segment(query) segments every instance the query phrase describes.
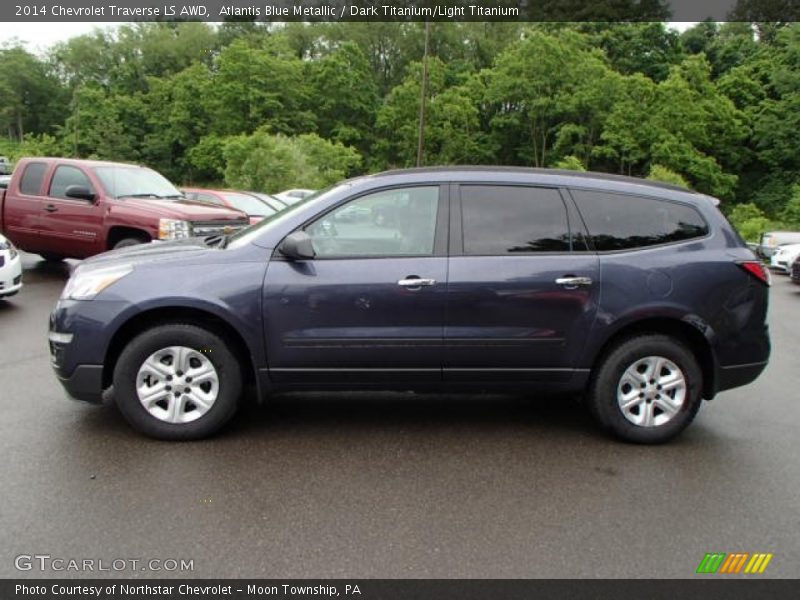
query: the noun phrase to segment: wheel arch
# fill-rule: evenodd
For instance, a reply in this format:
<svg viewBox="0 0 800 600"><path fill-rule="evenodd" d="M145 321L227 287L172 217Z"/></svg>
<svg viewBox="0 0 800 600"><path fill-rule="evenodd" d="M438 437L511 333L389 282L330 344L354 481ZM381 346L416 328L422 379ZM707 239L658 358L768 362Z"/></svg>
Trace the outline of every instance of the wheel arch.
<svg viewBox="0 0 800 600"><path fill-rule="evenodd" d="M253 360L253 355L245 339L233 325L217 314L198 308L181 306L179 307L163 307L153 308L136 314L122 324L115 332L108 345L104 359L102 381L104 390L112 385L113 373L120 355L129 341L142 332L160 324L175 323L188 323L212 331L229 343L234 354L241 365L244 384L254 384L259 387L256 367Z"/></svg>
<svg viewBox="0 0 800 600"><path fill-rule="evenodd" d="M132 237L148 242L152 240L152 235L145 230L139 228L124 226L114 226L109 229L106 241L106 248L110 250L120 241L126 238Z"/></svg>
<svg viewBox="0 0 800 600"><path fill-rule="evenodd" d="M616 329L607 337L593 357L591 370L593 374L601 358L607 354L612 348L628 338L645 334L660 334L677 339L686 345L695 357L701 370L703 377L702 397L706 399L712 399L716 393L717 373L716 360L711 341L697 326L684 319L660 316L643 318L627 323Z"/></svg>

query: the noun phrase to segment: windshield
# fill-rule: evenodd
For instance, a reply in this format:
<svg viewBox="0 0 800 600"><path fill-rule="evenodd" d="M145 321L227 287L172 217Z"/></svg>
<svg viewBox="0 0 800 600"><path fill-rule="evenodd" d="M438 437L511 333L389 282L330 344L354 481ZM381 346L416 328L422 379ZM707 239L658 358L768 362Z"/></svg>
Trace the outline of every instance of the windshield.
<svg viewBox="0 0 800 600"><path fill-rule="evenodd" d="M345 188L349 188L352 184L349 182L335 185L331 187L308 196L300 201L287 207L279 212L267 217L258 223L247 228L241 230L231 236L226 247L233 248L241 247L248 244L261 235L265 230L274 226L282 222L285 218L304 206L324 197L337 192Z"/></svg>
<svg viewBox="0 0 800 600"><path fill-rule="evenodd" d="M132 166L111 166L107 167L96 167L94 170L101 182L107 193L115 198L127 197L158 198L172 198L176 199L184 197L180 191L176 188L162 175L148 168Z"/></svg>
<svg viewBox="0 0 800 600"><path fill-rule="evenodd" d="M232 192L221 192L221 194L232 207L249 215L266 217L273 215L276 211L264 202L256 197L247 194Z"/></svg>
<svg viewBox="0 0 800 600"><path fill-rule="evenodd" d="M266 194L258 192L249 192L263 201L269 204L273 208L278 211L284 210L288 205L273 196Z"/></svg>

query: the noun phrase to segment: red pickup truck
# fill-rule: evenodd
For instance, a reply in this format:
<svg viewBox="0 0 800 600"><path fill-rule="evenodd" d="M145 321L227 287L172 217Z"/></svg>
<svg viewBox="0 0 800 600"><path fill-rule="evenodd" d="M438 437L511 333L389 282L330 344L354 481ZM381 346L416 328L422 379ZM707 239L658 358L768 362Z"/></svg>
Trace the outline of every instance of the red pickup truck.
<svg viewBox="0 0 800 600"><path fill-rule="evenodd" d="M151 241L230 233L247 226L249 221L246 215L235 210L187 200L166 178L151 169L129 164L56 158L27 158L19 160L6 191L0 191L0 231L21 249L40 255L49 261L68 257L83 258L112 249Z"/></svg>

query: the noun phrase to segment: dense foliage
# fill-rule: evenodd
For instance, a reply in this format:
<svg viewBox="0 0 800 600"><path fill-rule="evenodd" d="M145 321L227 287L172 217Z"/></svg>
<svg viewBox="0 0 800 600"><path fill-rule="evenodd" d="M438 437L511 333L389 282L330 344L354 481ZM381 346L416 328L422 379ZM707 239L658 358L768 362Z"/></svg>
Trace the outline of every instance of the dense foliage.
<svg viewBox="0 0 800 600"><path fill-rule="evenodd" d="M416 164L425 27L418 23L332 23L271 25L237 22L214 27L201 23L140 23L70 39L40 57L11 42L0 49L0 133L0 153L11 156L51 154L133 161L148 164L179 182L218 184L274 191L288 186L319 187L345 176ZM659 23L537 23L433 23L426 91L425 164L509 164L607 171L670 181L720 197L733 221L750 237L770 226L800 226L800 24L702 23L680 34Z"/></svg>

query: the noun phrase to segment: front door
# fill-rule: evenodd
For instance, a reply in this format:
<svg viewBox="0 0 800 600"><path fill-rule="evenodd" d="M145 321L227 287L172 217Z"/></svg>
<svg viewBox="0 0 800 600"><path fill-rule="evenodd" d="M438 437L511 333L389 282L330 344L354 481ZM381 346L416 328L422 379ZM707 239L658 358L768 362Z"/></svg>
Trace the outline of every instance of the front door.
<svg viewBox="0 0 800 600"><path fill-rule="evenodd" d="M66 197L67 188L74 185L83 187L95 192L95 188L88 177L80 168L70 165L58 165L53 173L46 195L42 200L42 211L40 219L40 246L43 251L55 254L64 254L80 258L93 255L103 250L103 204L93 201Z"/></svg>
<svg viewBox="0 0 800 600"><path fill-rule="evenodd" d="M441 381L442 343L447 277L447 187L434 185L384 189L358 197L340 205L303 228L312 238L316 256L313 260L287 260L276 253L269 264L265 279L263 308L270 375L275 382L304 383L345 383L350 379L413 388L416 383Z"/></svg>
<svg viewBox="0 0 800 600"><path fill-rule="evenodd" d="M572 376L596 313L599 276L597 255L587 249L583 236L579 234L578 220L558 189L527 186L483 185L456 185L451 227L452 231L445 340L444 377L445 381L508 381L523 380L564 381Z"/></svg>

